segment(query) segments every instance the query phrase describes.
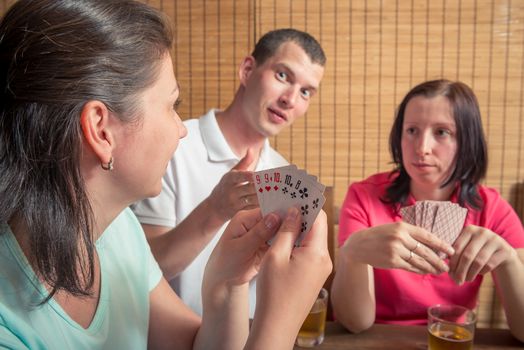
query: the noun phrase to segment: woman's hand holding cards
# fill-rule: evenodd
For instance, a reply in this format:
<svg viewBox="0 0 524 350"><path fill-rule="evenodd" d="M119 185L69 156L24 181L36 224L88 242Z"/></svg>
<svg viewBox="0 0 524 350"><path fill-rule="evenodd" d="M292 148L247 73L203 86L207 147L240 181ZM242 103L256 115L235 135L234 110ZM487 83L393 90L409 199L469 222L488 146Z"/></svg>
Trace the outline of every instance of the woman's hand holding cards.
<svg viewBox="0 0 524 350"><path fill-rule="evenodd" d="M503 238L490 230L482 227L471 225L463 228L468 210L448 201L419 201L411 206L401 208L402 217L405 222L425 228L437 237L453 245L456 254L448 254L450 258L449 265L449 274L459 286L466 281L471 281L479 274L484 274L493 270L506 261L512 259L518 259L516 252Z"/></svg>
<svg viewBox="0 0 524 350"><path fill-rule="evenodd" d="M471 281L479 274L483 275L494 270L501 265L514 259L518 261L516 250L511 247L501 236L496 234L490 230L482 227L472 225L468 225L461 232L454 244L456 252L450 259L450 275L454 280L459 285L466 281Z"/></svg>
<svg viewBox="0 0 524 350"><path fill-rule="evenodd" d="M341 251L351 256L352 260L378 268L388 269L397 268L421 274L438 274L448 271L448 267L435 251L451 254L454 252L453 248L448 244L424 229L404 222L395 222L365 229L352 234L341 248Z"/></svg>
<svg viewBox="0 0 524 350"><path fill-rule="evenodd" d="M257 275L264 256L268 248L266 241L274 236L280 226L280 218L275 214L270 214L263 218L259 208L245 211L241 211L234 216L228 225L213 252L206 266L204 281L208 279L216 281L217 284L226 283L230 285L239 285L246 284Z"/></svg>
<svg viewBox="0 0 524 350"><path fill-rule="evenodd" d="M263 343L264 339L271 340L273 344L280 344L279 349L289 349L293 347L293 343L302 323L309 311L321 288L332 269L332 265L327 246L327 224L325 212L321 211L312 226L310 233L304 237L300 247L296 247L295 243L301 228L301 216L297 208L291 207L288 212L271 246L265 254L257 280L257 303L254 321L252 327L252 333L257 333L257 348L275 348L265 347ZM251 345L248 340L247 349Z"/></svg>

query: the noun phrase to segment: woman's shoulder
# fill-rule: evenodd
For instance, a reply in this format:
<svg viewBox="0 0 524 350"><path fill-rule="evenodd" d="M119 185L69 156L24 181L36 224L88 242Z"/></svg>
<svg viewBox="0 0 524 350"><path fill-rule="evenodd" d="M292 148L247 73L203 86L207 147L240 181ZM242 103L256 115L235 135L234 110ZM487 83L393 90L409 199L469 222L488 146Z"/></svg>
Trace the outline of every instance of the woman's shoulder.
<svg viewBox="0 0 524 350"><path fill-rule="evenodd" d="M387 189L397 174L390 172L383 172L374 174L363 180L352 183L349 187L346 197L347 199L352 200L357 199L361 201L372 202L382 202L381 198L385 195Z"/></svg>
<svg viewBox="0 0 524 350"><path fill-rule="evenodd" d="M498 189L491 187L483 185L477 186L478 192L483 204L482 210L484 214L497 216L504 215L508 212L516 212L512 204L505 198L501 194Z"/></svg>
<svg viewBox="0 0 524 350"><path fill-rule="evenodd" d="M479 185L477 189L482 202L482 206L480 210L474 211L479 221L480 225L490 228L494 225L498 225L501 221L508 222L516 222L520 225L520 219L515 209L508 200L505 199L496 188L483 185Z"/></svg>
<svg viewBox="0 0 524 350"><path fill-rule="evenodd" d="M491 208L496 207L501 205L504 206L511 206L501 195L499 191L495 188L484 185L478 185L477 189L480 197L482 201L484 208Z"/></svg>
<svg viewBox="0 0 524 350"><path fill-rule="evenodd" d="M514 247L522 247L524 244L524 231L519 214L522 215L522 211L517 212L518 207L514 207L501 195L497 189L491 187L479 185L478 191L483 203L482 209L471 216L471 223L480 226L485 227L502 236Z"/></svg>

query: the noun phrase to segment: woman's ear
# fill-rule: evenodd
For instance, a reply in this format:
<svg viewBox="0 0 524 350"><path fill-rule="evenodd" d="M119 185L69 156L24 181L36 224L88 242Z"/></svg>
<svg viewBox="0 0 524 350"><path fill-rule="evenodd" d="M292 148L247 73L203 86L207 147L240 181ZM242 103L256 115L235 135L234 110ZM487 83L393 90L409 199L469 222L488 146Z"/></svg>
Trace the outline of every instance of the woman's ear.
<svg viewBox="0 0 524 350"><path fill-rule="evenodd" d="M86 142L97 157L102 165L110 163L112 158L112 154L115 144L114 135L113 135L109 126L110 118L110 114L108 109L105 104L100 101L94 100L86 103L82 109L80 120L83 133Z"/></svg>
<svg viewBox="0 0 524 350"><path fill-rule="evenodd" d="M239 80L241 84L245 86L247 81L249 77L256 67L256 61L254 57L252 56L246 56L243 60L240 65L238 75L239 73Z"/></svg>

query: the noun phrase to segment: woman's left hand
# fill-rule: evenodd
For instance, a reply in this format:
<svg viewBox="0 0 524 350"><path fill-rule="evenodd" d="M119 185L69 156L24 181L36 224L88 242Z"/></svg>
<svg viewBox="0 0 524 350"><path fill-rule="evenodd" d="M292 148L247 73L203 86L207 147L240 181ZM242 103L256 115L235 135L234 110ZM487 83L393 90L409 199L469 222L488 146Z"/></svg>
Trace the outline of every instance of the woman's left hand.
<svg viewBox="0 0 524 350"><path fill-rule="evenodd" d="M220 284L224 283L230 286L241 285L246 283L256 276L265 253L269 247L266 243L276 232L280 225L280 220L277 214L272 213L263 218L260 209L256 209L240 211L234 216L228 225L214 250L207 264L205 274L206 277Z"/></svg>
<svg viewBox="0 0 524 350"><path fill-rule="evenodd" d="M463 230L453 245L455 253L450 259L449 268L450 266L449 274L456 283L460 285L466 281L471 281L479 274L484 274L490 272L510 260L517 258L516 251L502 237L488 229L473 225L467 225Z"/></svg>

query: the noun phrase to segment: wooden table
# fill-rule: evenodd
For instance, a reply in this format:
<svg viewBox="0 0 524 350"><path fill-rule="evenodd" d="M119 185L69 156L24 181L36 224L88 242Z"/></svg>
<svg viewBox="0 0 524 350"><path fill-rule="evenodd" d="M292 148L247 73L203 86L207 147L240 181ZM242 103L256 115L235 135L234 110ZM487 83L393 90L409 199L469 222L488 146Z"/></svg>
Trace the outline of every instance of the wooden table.
<svg viewBox="0 0 524 350"><path fill-rule="evenodd" d="M425 326L374 325L368 330L359 334L352 334L345 330L338 322L328 322L326 326L326 334L323 344L312 349L319 350L324 349L335 350L342 349L347 350L356 349L371 350L375 349L385 350L427 350L427 332ZM524 343L521 343L511 336L510 331L503 329L484 329L480 328L475 330L474 349L494 350L511 349L524 349ZM295 345L294 349L305 349Z"/></svg>

